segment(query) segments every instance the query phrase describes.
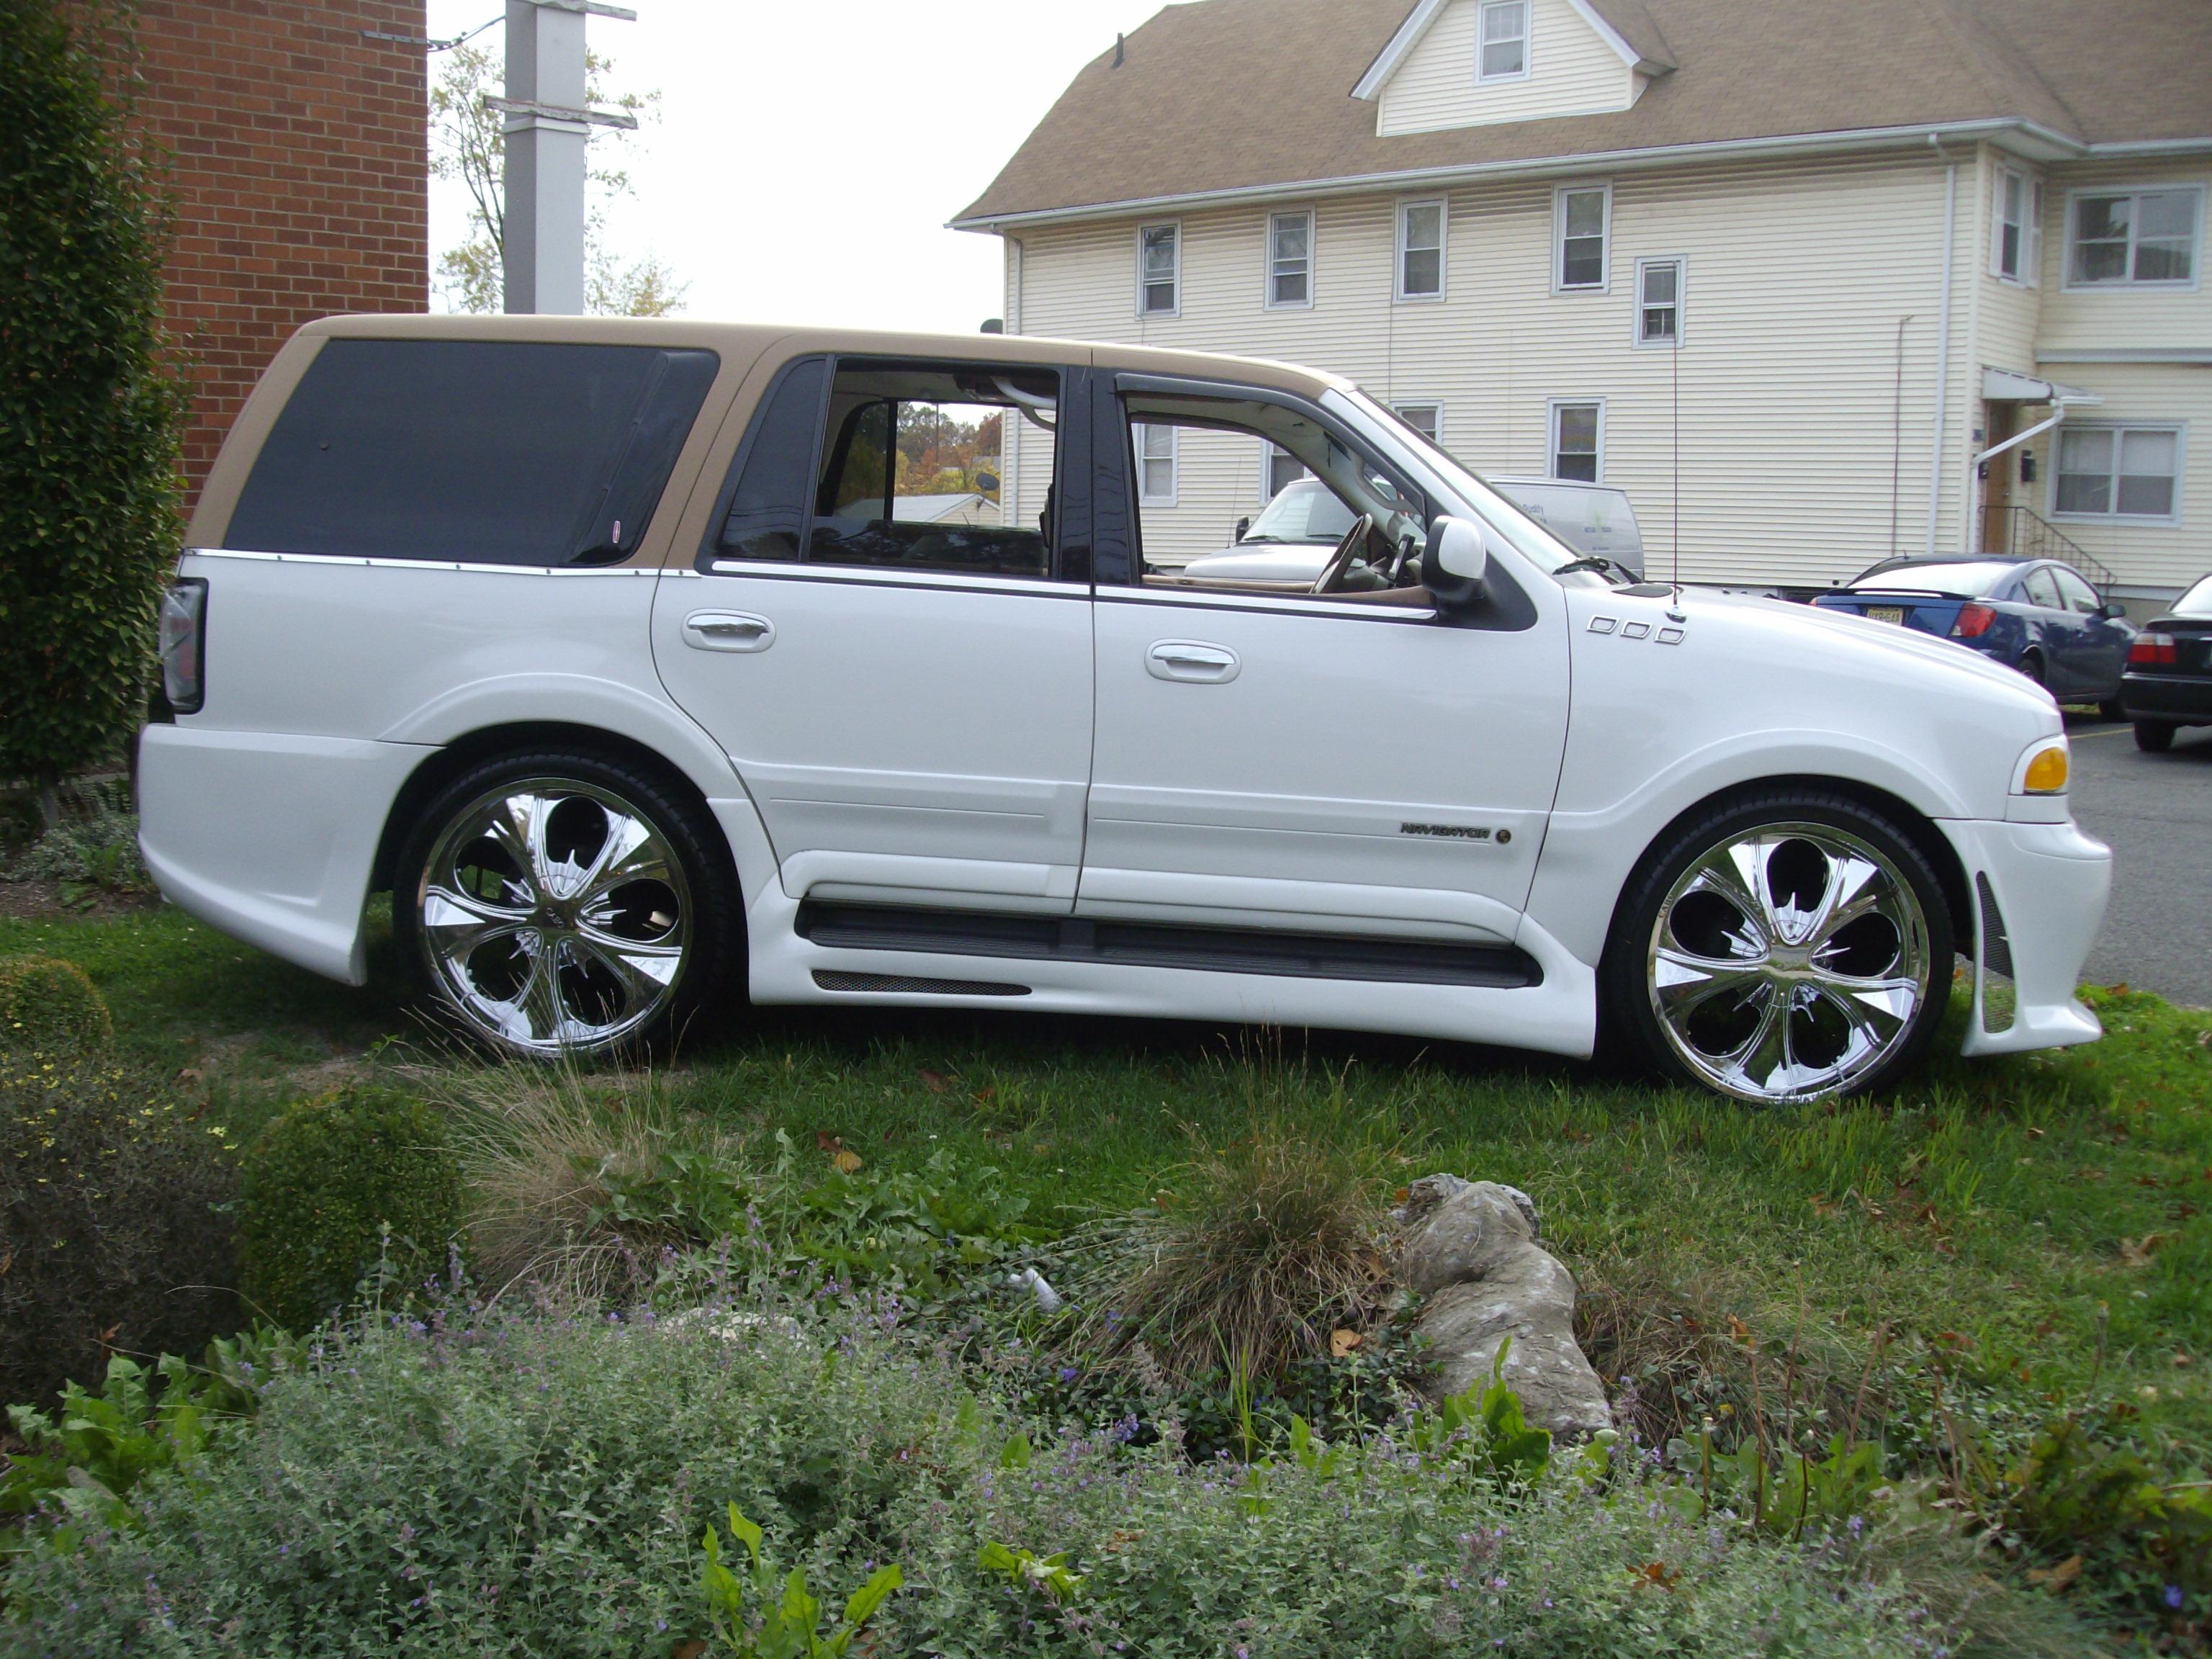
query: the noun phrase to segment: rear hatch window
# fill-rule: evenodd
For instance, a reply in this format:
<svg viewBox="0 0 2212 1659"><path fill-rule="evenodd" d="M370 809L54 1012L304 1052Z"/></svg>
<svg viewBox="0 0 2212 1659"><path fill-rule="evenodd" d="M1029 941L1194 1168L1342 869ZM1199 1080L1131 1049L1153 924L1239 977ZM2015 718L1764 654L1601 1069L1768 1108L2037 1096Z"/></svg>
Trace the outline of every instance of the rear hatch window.
<svg viewBox="0 0 2212 1659"><path fill-rule="evenodd" d="M553 566L617 562L636 550L719 365L714 352L641 346L484 341L330 339L318 353L258 455L223 540L234 550L489 564Z"/></svg>

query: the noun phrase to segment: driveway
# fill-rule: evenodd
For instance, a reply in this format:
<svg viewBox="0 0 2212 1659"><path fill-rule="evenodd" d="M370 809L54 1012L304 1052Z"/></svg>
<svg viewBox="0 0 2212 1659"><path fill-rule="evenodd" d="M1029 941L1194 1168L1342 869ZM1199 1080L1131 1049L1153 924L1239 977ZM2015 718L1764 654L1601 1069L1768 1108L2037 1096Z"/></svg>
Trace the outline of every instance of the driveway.
<svg viewBox="0 0 2212 1659"><path fill-rule="evenodd" d="M2185 1006L2212 1006L2212 727L2184 729L2168 754L2146 754L2135 748L2131 726L2069 715L2074 762L2071 793L2074 815L2085 830L2114 848L2115 885L2102 928L2085 969L2085 978L2102 985L2124 981Z"/></svg>

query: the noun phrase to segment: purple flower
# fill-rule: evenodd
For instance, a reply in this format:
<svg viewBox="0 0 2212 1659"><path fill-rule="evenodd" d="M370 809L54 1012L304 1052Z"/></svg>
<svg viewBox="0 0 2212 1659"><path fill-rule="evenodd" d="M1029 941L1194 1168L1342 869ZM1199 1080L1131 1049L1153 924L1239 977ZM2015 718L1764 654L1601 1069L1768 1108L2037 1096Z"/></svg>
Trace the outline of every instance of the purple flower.
<svg viewBox="0 0 2212 1659"><path fill-rule="evenodd" d="M1059 1374L1060 1382L1064 1383L1072 1382L1079 1374L1078 1368L1071 1365L1060 1368Z"/></svg>
<svg viewBox="0 0 2212 1659"><path fill-rule="evenodd" d="M2169 1608L2179 1610L2183 1605L2185 1597L2182 1588L2178 1585L2167 1585L2164 1592L2164 1599Z"/></svg>

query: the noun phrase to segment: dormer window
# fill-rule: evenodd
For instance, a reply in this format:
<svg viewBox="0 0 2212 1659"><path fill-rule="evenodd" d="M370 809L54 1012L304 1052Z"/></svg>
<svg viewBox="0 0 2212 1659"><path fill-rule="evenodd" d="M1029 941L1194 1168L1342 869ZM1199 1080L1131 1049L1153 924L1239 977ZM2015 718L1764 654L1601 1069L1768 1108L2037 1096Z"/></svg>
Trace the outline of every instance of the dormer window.
<svg viewBox="0 0 2212 1659"><path fill-rule="evenodd" d="M1528 72L1528 0L1484 0L1480 15L1479 53L1476 78L1479 82L1525 78Z"/></svg>

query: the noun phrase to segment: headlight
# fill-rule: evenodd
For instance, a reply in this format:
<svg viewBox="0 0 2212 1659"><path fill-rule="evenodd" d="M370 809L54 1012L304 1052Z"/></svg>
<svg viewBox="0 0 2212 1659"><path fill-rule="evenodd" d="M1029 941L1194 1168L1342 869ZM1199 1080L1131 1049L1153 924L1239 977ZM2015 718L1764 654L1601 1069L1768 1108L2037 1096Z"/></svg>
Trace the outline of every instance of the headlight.
<svg viewBox="0 0 2212 1659"><path fill-rule="evenodd" d="M2067 792L2070 769L2070 757L2067 740L2061 738L2047 740L2032 748L2025 757L2014 793L2038 795L2056 795Z"/></svg>
<svg viewBox="0 0 2212 1659"><path fill-rule="evenodd" d="M182 578L173 582L163 599L159 617L158 647L165 695L173 711L181 714L198 713L204 705L205 690L204 655L208 583L203 579Z"/></svg>

